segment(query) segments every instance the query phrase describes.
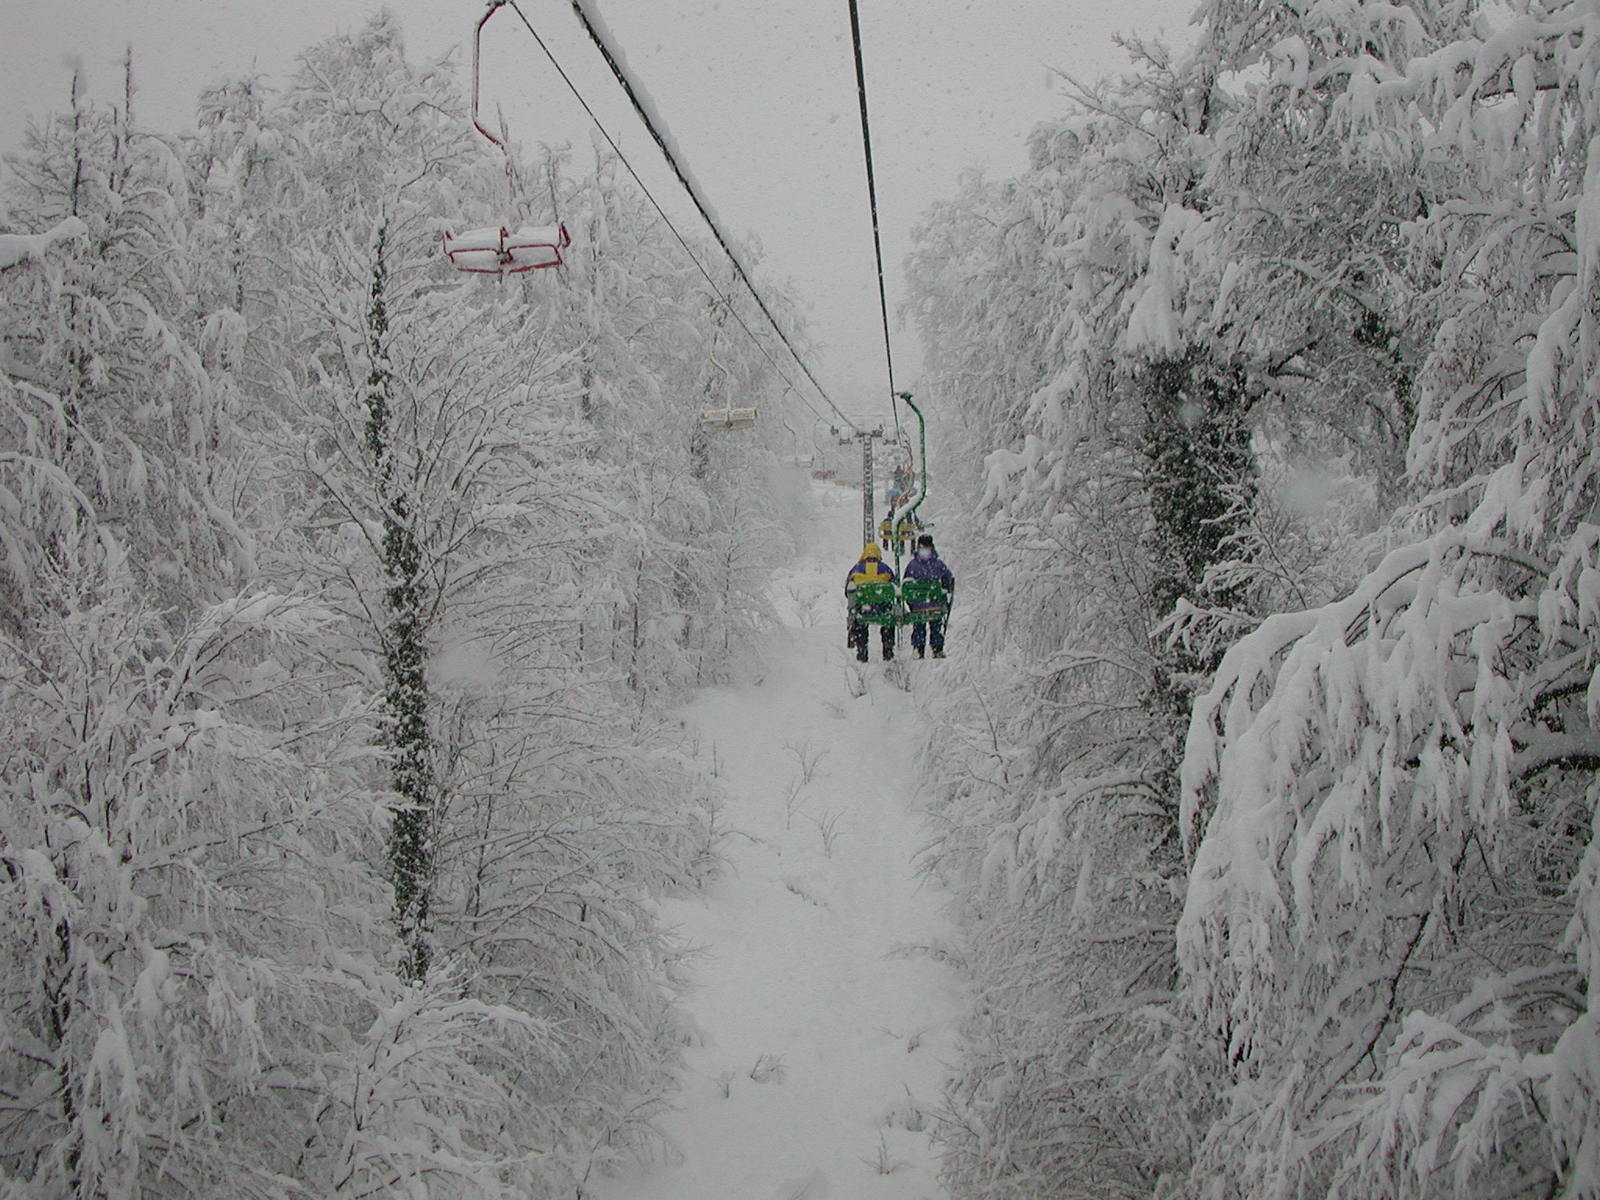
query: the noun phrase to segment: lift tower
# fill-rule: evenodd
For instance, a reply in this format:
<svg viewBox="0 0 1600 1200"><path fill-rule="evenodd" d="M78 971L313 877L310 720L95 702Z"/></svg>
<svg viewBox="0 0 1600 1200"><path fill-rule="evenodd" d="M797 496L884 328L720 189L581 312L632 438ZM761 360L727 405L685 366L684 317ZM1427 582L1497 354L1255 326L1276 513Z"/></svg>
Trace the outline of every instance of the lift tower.
<svg viewBox="0 0 1600 1200"><path fill-rule="evenodd" d="M873 449L874 441L884 440L886 436L881 424L878 428L843 434L837 426L832 427L832 432L843 446L853 441L861 441L863 455L862 476L863 516L863 545L876 540L873 508L874 496L874 453Z"/></svg>

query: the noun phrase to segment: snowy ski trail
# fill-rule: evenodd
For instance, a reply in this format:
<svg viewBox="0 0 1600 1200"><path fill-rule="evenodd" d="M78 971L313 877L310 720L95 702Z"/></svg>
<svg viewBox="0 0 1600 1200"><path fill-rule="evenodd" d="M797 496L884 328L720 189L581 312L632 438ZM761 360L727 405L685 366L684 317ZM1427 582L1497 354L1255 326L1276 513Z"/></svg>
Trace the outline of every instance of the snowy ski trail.
<svg viewBox="0 0 1600 1200"><path fill-rule="evenodd" d="M694 988L684 1000L701 1038L687 1050L683 1087L662 1125L682 1160L588 1183L586 1193L603 1200L933 1200L944 1196L918 1108L935 1103L952 1047L960 999L956 973L922 950L950 937L938 890L917 878L912 858L928 834L918 813L915 755L925 728L912 696L895 684L898 671L920 688L946 665L929 659L891 668L879 662L875 630L872 663L860 668L843 645L842 576L860 552L860 496L835 484L817 485L814 544L771 582L784 627L774 635L766 675L756 684L707 690L685 713L725 790L726 870L703 894L670 903L665 915L702 953L692 962Z"/></svg>

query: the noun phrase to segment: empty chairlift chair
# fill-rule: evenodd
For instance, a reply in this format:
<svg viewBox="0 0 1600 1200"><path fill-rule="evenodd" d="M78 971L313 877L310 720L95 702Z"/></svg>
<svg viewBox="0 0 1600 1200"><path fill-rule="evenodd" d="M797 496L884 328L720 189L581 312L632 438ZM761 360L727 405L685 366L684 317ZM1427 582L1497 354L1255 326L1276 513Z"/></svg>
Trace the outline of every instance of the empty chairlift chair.
<svg viewBox="0 0 1600 1200"><path fill-rule="evenodd" d="M756 425L759 411L753 407L700 410L698 417L700 426L705 429L724 432L748 429Z"/></svg>
<svg viewBox="0 0 1600 1200"><path fill-rule="evenodd" d="M459 235L445 234L443 240L444 253L456 269L470 273L493 274L509 274L560 266L563 262L562 251L572 243L564 224L555 226L525 227L512 232L501 226L470 230Z"/></svg>
<svg viewBox="0 0 1600 1200"><path fill-rule="evenodd" d="M513 231L501 226L472 229L457 235L444 233L443 252L453 267L467 273L503 275L561 266L563 261L562 251L571 245L571 238L565 226L559 222L552 226L520 227ZM475 27L471 101L472 123L479 134L500 150L504 158L507 183L514 199L512 160L504 142L485 127L479 118L481 38L483 27L506 0L491 3Z"/></svg>

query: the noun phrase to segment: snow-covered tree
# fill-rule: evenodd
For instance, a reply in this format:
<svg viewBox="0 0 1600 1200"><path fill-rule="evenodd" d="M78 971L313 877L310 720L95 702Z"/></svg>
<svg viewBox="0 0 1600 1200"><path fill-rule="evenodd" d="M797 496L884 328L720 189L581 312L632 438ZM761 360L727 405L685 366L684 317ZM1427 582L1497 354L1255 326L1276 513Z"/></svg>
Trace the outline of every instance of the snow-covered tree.
<svg viewBox="0 0 1600 1200"><path fill-rule="evenodd" d="M760 328L741 286L705 244L689 243L716 285L705 279L637 191L626 185L616 159L602 154L597 173L562 203L580 230L562 293L573 323L580 403L604 510L596 534L585 641L591 652L608 656L640 697L728 677L745 659L747 642L765 619L757 566L785 540L770 497L775 466L770 419L759 430L725 435L707 433L696 421L703 408L765 406L776 391L771 364L735 321Z"/></svg>
<svg viewBox="0 0 1600 1200"><path fill-rule="evenodd" d="M40 450L65 471L133 549L132 564L163 602L179 612L241 584L253 565L254 548L242 520L235 414L224 369L232 330L226 311L205 308L200 283L207 265L187 244L185 178L176 153L166 140L143 132L131 121L131 64L128 102L118 111L100 111L73 93L71 111L30 130L24 151L10 160L0 223L42 227L61 220L79 221L87 232L69 251L2 275L4 368L22 390L58 401L54 415L29 426L30 437L55 439Z"/></svg>
<svg viewBox="0 0 1600 1200"><path fill-rule="evenodd" d="M971 634L993 655L943 707L936 759L946 786L936 812L948 824L931 859L963 891L974 977L984 981L967 1030L968 1058L951 1088L946 1175L961 1196L1140 1195L1187 1156L1190 1125L1155 1115L1179 1065L1162 1062L1175 965L1173 930L1181 865L1175 775L1190 693L1214 659L1215 636L1191 625L1180 640L1160 628L1180 605L1230 621L1246 590L1212 576L1233 558L1255 495L1249 372L1208 324L1207 242L1192 145L1206 133L1195 77L1151 49L1147 75L1083 94L1074 115L1035 131L1031 171L1004 187L971 182L961 199L933 211L914 274L937 392L932 407L965 412L944 444L971 437L988 452L983 475L963 481L980 517L966 526L979 619Z"/></svg>
<svg viewBox="0 0 1600 1200"><path fill-rule="evenodd" d="M1267 24L1227 6L1213 16L1243 64L1271 61L1258 102L1294 106L1318 131L1323 154L1416 179L1420 204L1399 235L1430 263L1426 354L1417 378L1410 469L1425 495L1421 539L1394 551L1337 603L1271 619L1228 653L1190 731L1184 804L1195 857L1181 933L1189 996L1228 1067L1227 1105L1195 1170L1217 1194L1583 1196L1600 1192L1594 1015L1596 730L1595 327L1600 278L1595 84L1600 37L1591 5L1318 8ZM1248 1168L1215 1183L1219 1162Z"/></svg>
<svg viewBox="0 0 1600 1200"><path fill-rule="evenodd" d="M945 781L934 861L963 889L980 992L952 1097L948 1175L961 1195L1155 1194L1166 1188L1321 1191L1347 1161L1349 1194L1393 1193L1397 1125L1371 1121L1366 1143L1341 1124L1352 1091L1379 1077L1409 983L1432 986L1405 955L1412 926L1381 919L1391 893L1366 866L1339 892L1314 878L1297 894L1341 928L1340 905L1372 897L1373 963L1394 991L1350 981L1348 1025L1319 1028L1344 963L1367 952L1332 935L1317 951L1272 908L1288 883L1234 862L1241 844L1272 861L1290 835L1253 841L1264 813L1291 813L1284 789L1326 794L1319 721L1343 721L1333 745L1366 745L1372 708L1309 698L1333 644L1272 613L1330 603L1395 546L1438 528L1441 587L1492 591L1510 605L1579 606L1584 521L1592 523L1592 408L1584 382L1583 230L1593 24L1583 7L1285 6L1209 5L1199 47L1182 62L1146 45L1134 78L1075 91L1074 115L1035 131L1030 171L999 185L969 179L958 199L932 209L914 265L917 301L950 446L985 468L956 481L978 512L961 530L977 543L987 657L946 713L932 756ZM1544 649L1447 625L1431 653L1536 673L1582 650L1581 619L1556 624ZM1237 890L1256 897L1250 937L1275 938L1271 969L1251 957L1248 980L1222 966ZM1554 710L1573 682L1561 667L1551 693L1531 684L1518 719L1566 732L1577 718ZM1271 1042L1245 1063L1228 1050L1242 994L1264 1005L1249 1029L1271 1028ZM1585 752L1553 753L1532 775L1570 798ZM1411 847L1454 881L1473 874L1431 829ZM1231 658L1191 727L1190 710L1231 641L1266 621ZM1241 783L1266 755L1278 765L1241 808ZM1558 851L1572 881L1587 834L1581 824ZM1188 729L1187 827L1179 820L1177 764ZM1357 835L1306 826L1317 856ZM1188 970L1180 975L1175 920L1187 892ZM1552 800L1528 820L1551 829L1571 802ZM1345 623L1341 637L1360 656L1371 622ZM1582 1091L1567 1083L1532 1104L1536 1114ZM1539 1115L1514 1136L1538 1154ZM1540 741L1518 724L1507 755ZM1393 569L1432 579L1414 554ZM1462 518L1488 540L1462 543ZM1412 586L1374 575L1384 595ZM1321 981L1297 998L1289 979Z"/></svg>
<svg viewBox="0 0 1600 1200"><path fill-rule="evenodd" d="M279 462L299 498L279 567L323 589L351 619L347 685L380 693L392 813L383 869L393 884L403 973L414 980L459 977L463 992L546 1022L553 1030L519 1121L523 1143L543 1148L547 1179L582 1177L592 1159L639 1143L664 1087L674 1044L663 985L671 951L650 916L650 896L684 878L695 830L687 772L663 755L653 718L621 710L618 684L581 633L585 603L616 588L604 550L617 513L615 471L596 457L595 405L582 402L579 366L603 327L569 267L510 280L453 276L436 250L442 211L474 221L504 177L456 150L463 126L442 119L460 102L445 92L421 106L414 95L441 85L404 64L392 29L379 25L307 56L305 82L277 116L311 144L283 185L342 232L288 260L283 287L296 300L264 321L287 454ZM583 243L584 214L549 162L551 191ZM460 158L467 187L440 181L428 164ZM630 432L643 416L619 406L615 422ZM643 299L626 291L610 301L620 310ZM350 111L377 115L352 127Z"/></svg>
<svg viewBox="0 0 1600 1200"><path fill-rule="evenodd" d="M677 949L654 915L657 896L692 884L709 838L697 780L659 706L685 684L717 677L759 618L753 554L774 523L765 489L768 434L716 446L700 441L693 418L722 375L759 405L769 385L761 352L730 341L700 276L606 164L590 179L548 151L537 172L515 159L515 190L475 138L447 70L409 65L390 18L306 51L298 78L280 95L249 79L206 91L195 135L165 140L83 104L39 129L6 184L0 228L86 230L0 272L0 715L10 732L0 789L4 972L0 1086L9 1097L0 1178L20 1195L569 1195L614 1156L647 1151L682 1039L671 1001ZM609 222L558 271L505 280L457 276L437 252L443 228L604 214ZM644 632L619 653L628 610Z"/></svg>

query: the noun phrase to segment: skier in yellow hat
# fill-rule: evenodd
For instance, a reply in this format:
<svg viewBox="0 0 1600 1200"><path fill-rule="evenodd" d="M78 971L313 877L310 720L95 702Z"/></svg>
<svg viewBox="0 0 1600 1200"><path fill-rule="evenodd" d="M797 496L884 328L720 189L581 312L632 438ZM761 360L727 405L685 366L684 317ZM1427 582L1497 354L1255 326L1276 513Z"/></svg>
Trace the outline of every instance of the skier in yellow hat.
<svg viewBox="0 0 1600 1200"><path fill-rule="evenodd" d="M889 622L880 624L883 660L893 660L896 629L893 620L893 598L891 593L888 599L858 597L859 590L866 584L874 594L885 584L892 588L897 579L894 569L883 563L878 544L869 542L864 548L861 557L848 574L844 585L849 613L848 645L855 650L858 661L868 661L868 619L887 617Z"/></svg>

